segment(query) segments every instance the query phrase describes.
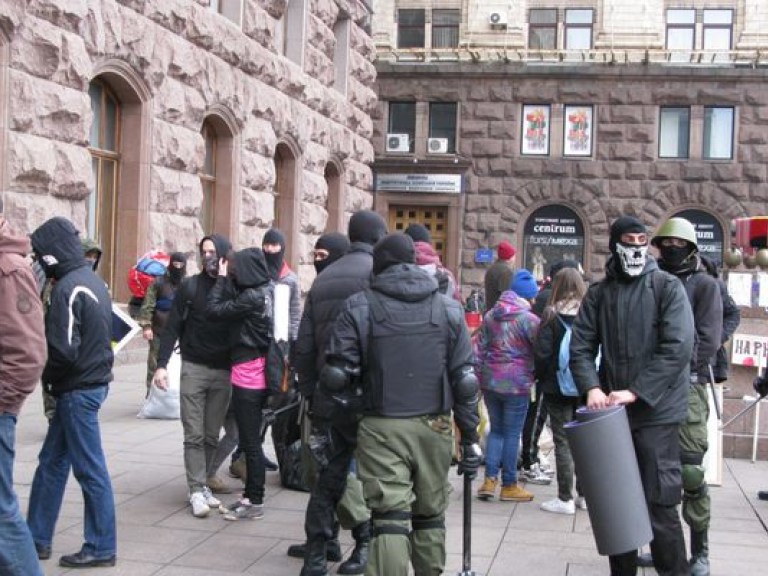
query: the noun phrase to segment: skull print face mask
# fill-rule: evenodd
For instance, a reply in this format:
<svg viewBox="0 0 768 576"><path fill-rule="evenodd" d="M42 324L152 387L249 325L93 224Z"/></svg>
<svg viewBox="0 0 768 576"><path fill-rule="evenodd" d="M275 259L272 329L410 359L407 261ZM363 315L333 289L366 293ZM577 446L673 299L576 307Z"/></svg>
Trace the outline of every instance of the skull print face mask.
<svg viewBox="0 0 768 576"><path fill-rule="evenodd" d="M648 245L635 245L620 243L616 243L616 253L623 271L627 276L634 277L639 276L642 272L645 266L647 259Z"/></svg>

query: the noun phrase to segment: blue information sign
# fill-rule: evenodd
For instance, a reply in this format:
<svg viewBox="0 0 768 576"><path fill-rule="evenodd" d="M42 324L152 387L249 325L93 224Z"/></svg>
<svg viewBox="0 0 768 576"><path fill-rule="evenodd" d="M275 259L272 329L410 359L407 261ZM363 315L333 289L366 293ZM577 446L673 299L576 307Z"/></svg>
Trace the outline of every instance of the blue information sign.
<svg viewBox="0 0 768 576"><path fill-rule="evenodd" d="M481 248L476 250L475 257L475 263L493 263L493 250L489 248Z"/></svg>

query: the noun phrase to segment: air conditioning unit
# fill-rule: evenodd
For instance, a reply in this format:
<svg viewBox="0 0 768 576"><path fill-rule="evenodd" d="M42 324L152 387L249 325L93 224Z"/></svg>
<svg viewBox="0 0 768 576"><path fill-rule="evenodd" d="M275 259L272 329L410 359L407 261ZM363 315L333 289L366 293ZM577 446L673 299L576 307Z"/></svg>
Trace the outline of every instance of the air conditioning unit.
<svg viewBox="0 0 768 576"><path fill-rule="evenodd" d="M429 153L436 154L442 154L447 153L448 149L448 138L428 138L427 147Z"/></svg>
<svg viewBox="0 0 768 576"><path fill-rule="evenodd" d="M409 134L393 134L387 134L386 145L386 152L409 152L409 141L410 139Z"/></svg>
<svg viewBox="0 0 768 576"><path fill-rule="evenodd" d="M491 12L488 19L491 26L494 27L506 28L508 21L506 13L498 12Z"/></svg>

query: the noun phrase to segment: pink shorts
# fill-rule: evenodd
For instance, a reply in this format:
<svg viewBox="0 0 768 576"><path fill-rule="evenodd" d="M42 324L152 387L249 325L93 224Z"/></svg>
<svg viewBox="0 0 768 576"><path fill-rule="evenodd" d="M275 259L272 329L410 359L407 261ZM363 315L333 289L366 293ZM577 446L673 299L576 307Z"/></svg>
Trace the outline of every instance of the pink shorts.
<svg viewBox="0 0 768 576"><path fill-rule="evenodd" d="M231 383L235 386L248 389L262 390L266 389L265 369L265 358L261 357L253 360L237 364L232 367L231 374Z"/></svg>

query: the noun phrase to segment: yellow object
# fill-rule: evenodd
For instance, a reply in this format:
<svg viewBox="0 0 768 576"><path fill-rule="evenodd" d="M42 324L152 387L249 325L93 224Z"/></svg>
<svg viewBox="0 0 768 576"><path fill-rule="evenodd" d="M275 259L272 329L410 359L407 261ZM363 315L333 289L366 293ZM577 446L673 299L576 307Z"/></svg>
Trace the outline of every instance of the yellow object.
<svg viewBox="0 0 768 576"><path fill-rule="evenodd" d="M490 477L486 477L483 483L480 487L478 491L478 498L483 500L487 500L495 497L496 491L498 484L498 480Z"/></svg>
<svg viewBox="0 0 768 576"><path fill-rule="evenodd" d="M533 500L534 494L526 490L517 484L514 484L502 487L500 495L500 500L505 501L527 502Z"/></svg>

